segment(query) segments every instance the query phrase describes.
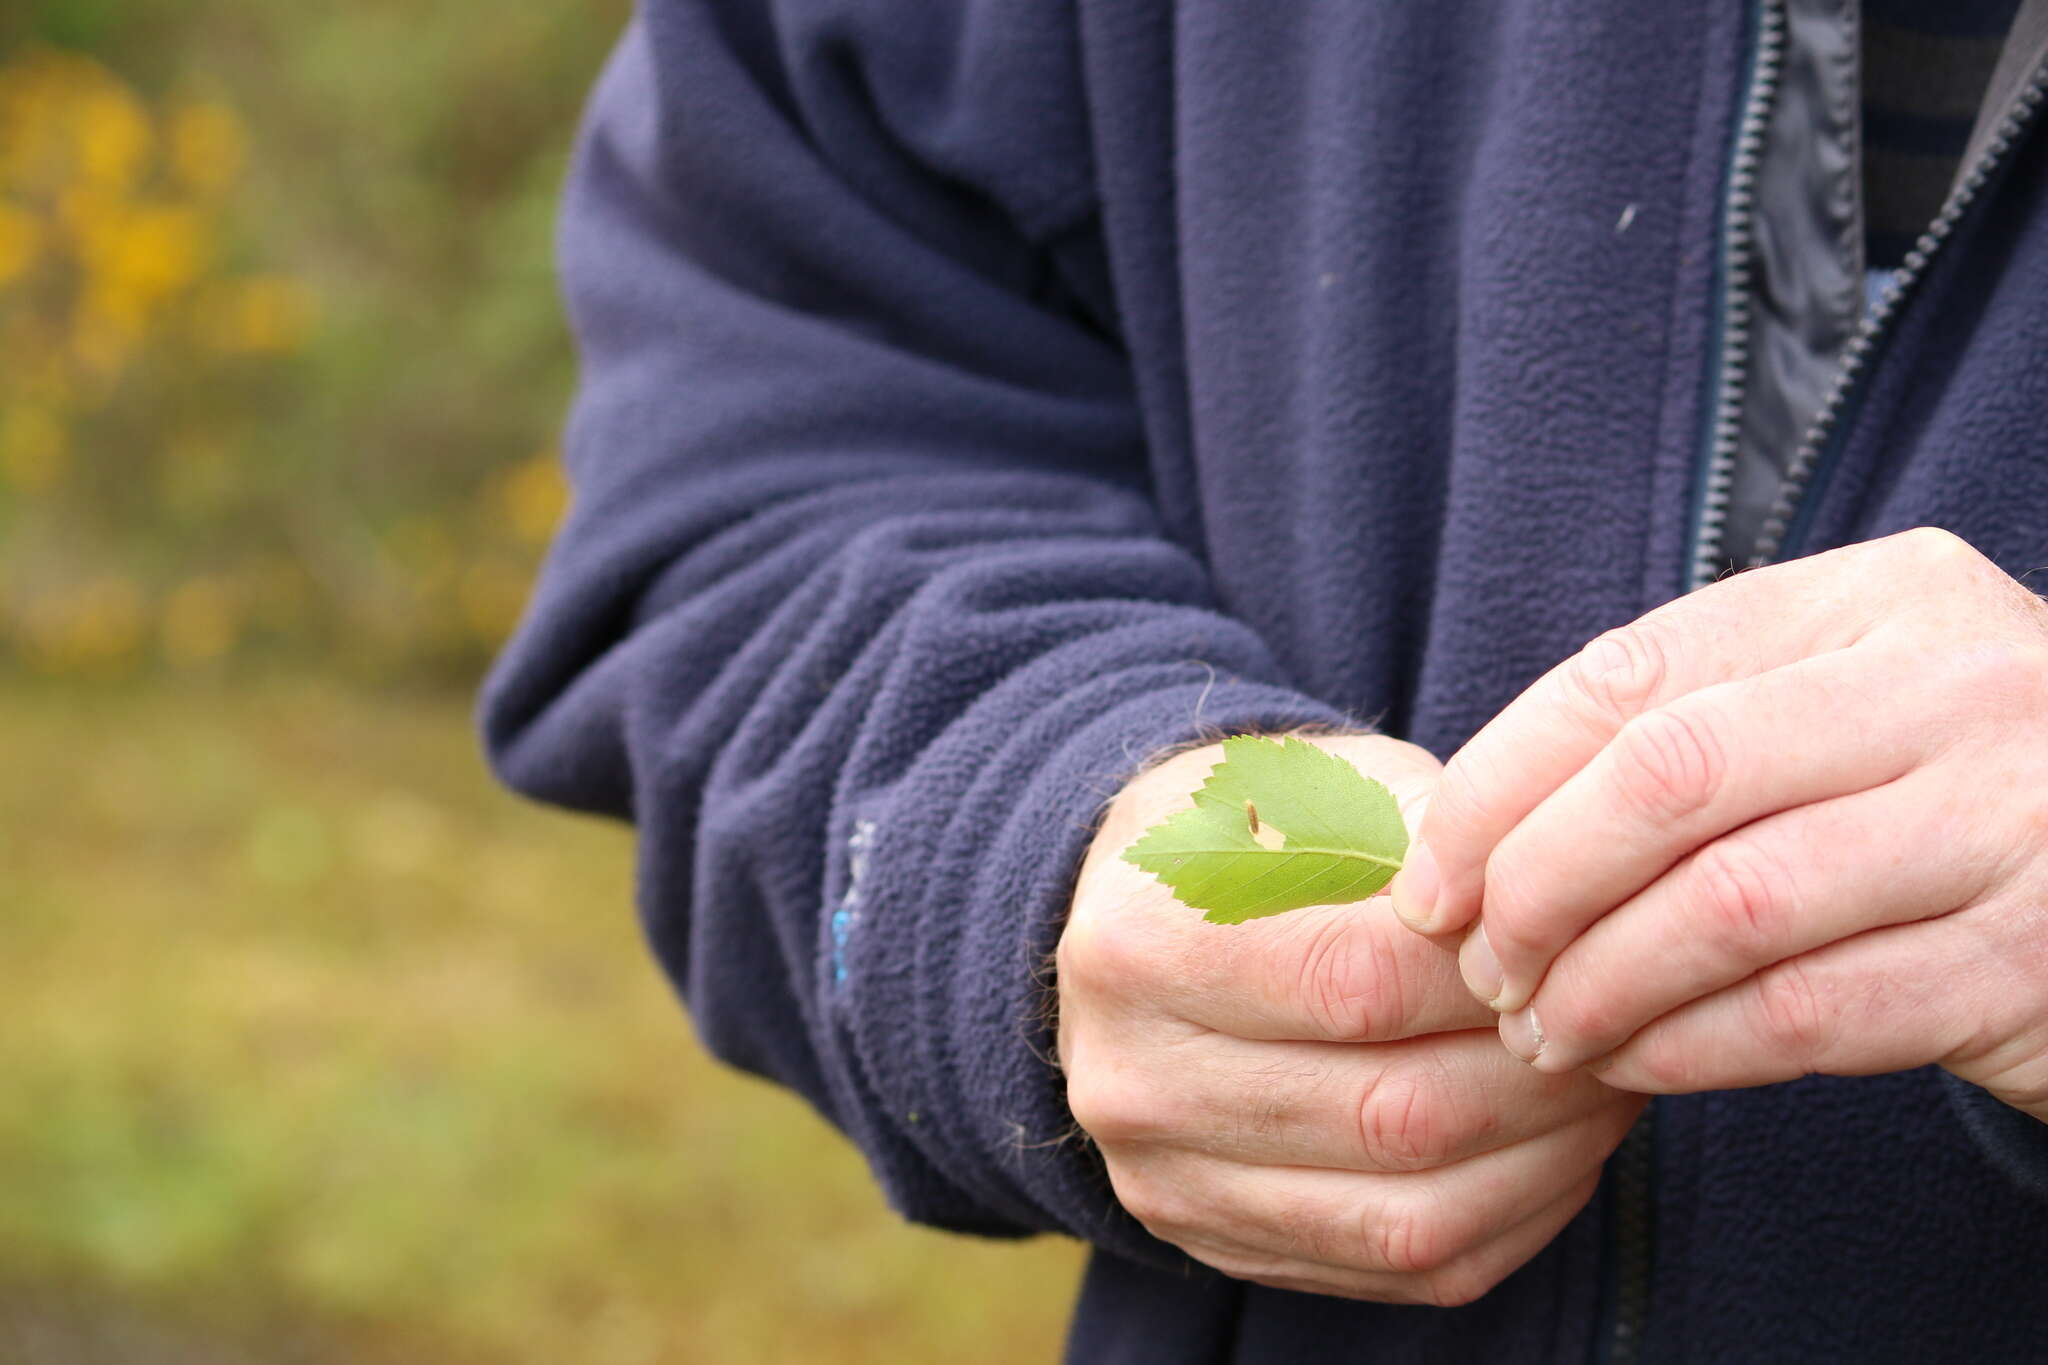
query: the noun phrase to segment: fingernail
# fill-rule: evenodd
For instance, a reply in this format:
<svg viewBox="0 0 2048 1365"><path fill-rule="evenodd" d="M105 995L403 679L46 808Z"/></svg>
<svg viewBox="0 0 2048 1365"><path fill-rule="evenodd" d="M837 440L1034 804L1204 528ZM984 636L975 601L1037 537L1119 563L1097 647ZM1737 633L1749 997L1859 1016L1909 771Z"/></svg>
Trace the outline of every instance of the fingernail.
<svg viewBox="0 0 2048 1365"><path fill-rule="evenodd" d="M1523 1061L1533 1063L1543 1051L1546 1041L1540 1022L1533 1008L1524 1008L1501 1016L1499 1022L1500 1037L1507 1049Z"/></svg>
<svg viewBox="0 0 2048 1365"><path fill-rule="evenodd" d="M1460 970L1464 981L1475 996L1490 1005L1501 995L1503 988L1503 973L1497 957L1488 940L1483 923L1467 936L1460 951Z"/></svg>
<svg viewBox="0 0 2048 1365"><path fill-rule="evenodd" d="M1389 890L1395 912L1405 925L1418 932L1427 932L1431 926L1441 885L1440 869L1425 843L1411 842L1400 869L1392 881Z"/></svg>

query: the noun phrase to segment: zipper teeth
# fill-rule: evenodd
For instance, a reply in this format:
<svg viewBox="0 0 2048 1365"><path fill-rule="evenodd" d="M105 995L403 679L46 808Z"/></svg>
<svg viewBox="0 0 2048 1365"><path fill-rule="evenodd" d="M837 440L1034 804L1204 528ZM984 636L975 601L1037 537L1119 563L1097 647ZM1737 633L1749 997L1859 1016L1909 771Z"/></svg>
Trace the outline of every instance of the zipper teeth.
<svg viewBox="0 0 2048 1365"><path fill-rule="evenodd" d="M1617 1272L1615 1317L1603 1365L1638 1365L1648 1322L1654 1211L1651 1188L1654 1165L1655 1101L1645 1108L1613 1157L1615 1235L1620 1251Z"/></svg>
<svg viewBox="0 0 2048 1365"><path fill-rule="evenodd" d="M1755 245L1753 210L1756 174L1781 75L1786 22L1785 0L1761 0L1757 49L1751 87L1739 128L1724 212L1723 321L1719 371L1721 381L1698 523L1695 529L1692 587L1703 586L1714 579L1739 443L1751 337L1750 287Z"/></svg>
<svg viewBox="0 0 2048 1365"><path fill-rule="evenodd" d="M1879 300L1848 343L1840 369L1814 421L1792 459L1777 496L1759 534L1751 565L1763 565L1779 554L1820 459L1884 329L2028 125L2048 90L2048 64L2041 66L2022 89L1968 175L1954 190L1933 222L1917 240Z"/></svg>

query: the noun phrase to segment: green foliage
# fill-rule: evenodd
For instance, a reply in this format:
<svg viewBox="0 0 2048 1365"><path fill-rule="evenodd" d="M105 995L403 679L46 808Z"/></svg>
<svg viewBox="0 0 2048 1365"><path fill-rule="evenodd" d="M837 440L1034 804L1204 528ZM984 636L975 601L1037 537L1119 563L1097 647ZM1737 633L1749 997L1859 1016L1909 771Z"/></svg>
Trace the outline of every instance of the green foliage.
<svg viewBox="0 0 2048 1365"><path fill-rule="evenodd" d="M551 272L553 211L578 109L628 10L628 0L550 0L486 13L454 0L368 0L345 6L253 5L244 0L41 0L0 10L0 666L77 679L159 670L209 675L262 659L313 660L367 679L471 679L513 624L564 496L553 454L574 365Z"/></svg>
<svg viewBox="0 0 2048 1365"><path fill-rule="evenodd" d="M633 923L629 831L518 802L484 774L459 698L295 684L79 689L67 683L0 683L8 775L0 789L0 1280L0 1360L13 1361L10 1317L57 1287L109 1317L136 1316L220 1345L186 1355L48 1348L18 1357L94 1365L173 1360L491 1365L957 1361L1012 1365L1054 1360L1080 1257L1071 1242L989 1243L904 1226L885 1207L857 1152L784 1090L719 1066L696 1042ZM282 1346L311 1336L337 1343L317 1358Z"/></svg>
<svg viewBox="0 0 2048 1365"><path fill-rule="evenodd" d="M1400 865L1409 841L1396 801L1385 786L1364 776L1344 758L1294 737L1279 741L1238 735L1224 741L1225 761L1214 768L1190 806L1151 828L1123 854L1126 860L1154 874L1188 906L1204 910L1207 921L1231 925L1310 906L1363 900L1383 888Z"/></svg>
<svg viewBox="0 0 2048 1365"><path fill-rule="evenodd" d="M48 42L77 47L87 47L107 41L118 22L119 0L40 0L27 6L26 19L41 38Z"/></svg>
<svg viewBox="0 0 2048 1365"><path fill-rule="evenodd" d="M468 684L512 624L566 496L554 451L573 366L551 269L551 222L577 113L630 0L553 0L489 9L452 0L358 0L339 6L223 0L0 1L0 737L0 1000L0 1360L421 1363L1050 1360L1078 1266L1072 1245L998 1246L903 1227L882 1205L856 1153L789 1095L708 1060L633 930L627 833L516 803L481 772L466 697L416 684ZM102 1351L35 1325L56 1301L91 1323L141 1323Z"/></svg>

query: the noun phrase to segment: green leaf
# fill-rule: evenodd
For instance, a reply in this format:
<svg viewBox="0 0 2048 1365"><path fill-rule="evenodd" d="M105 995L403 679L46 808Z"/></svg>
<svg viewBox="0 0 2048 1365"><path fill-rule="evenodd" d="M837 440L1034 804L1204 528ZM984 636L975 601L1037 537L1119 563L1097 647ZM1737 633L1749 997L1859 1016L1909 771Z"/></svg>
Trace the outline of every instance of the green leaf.
<svg viewBox="0 0 2048 1365"><path fill-rule="evenodd" d="M1156 876L1186 905L1203 910L1209 922L1235 924L1314 905L1337 904L1365 899L1383 888L1400 865L1409 841L1396 801L1384 785L1366 777L1344 758L1294 737L1280 741L1238 735L1223 742L1224 758L1193 797L1194 804L1152 827L1121 856Z"/></svg>

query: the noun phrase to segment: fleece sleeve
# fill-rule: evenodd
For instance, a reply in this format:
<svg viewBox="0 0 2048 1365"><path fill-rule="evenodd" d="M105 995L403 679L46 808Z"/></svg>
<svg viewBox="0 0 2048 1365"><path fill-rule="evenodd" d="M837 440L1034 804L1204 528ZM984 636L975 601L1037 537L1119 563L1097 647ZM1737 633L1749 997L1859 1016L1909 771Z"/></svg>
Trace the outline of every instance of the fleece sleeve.
<svg viewBox="0 0 2048 1365"><path fill-rule="evenodd" d="M1144 439L1102 272L1089 268L1085 116L1058 3L993 0L929 7L843 0L649 0L600 81L573 166L561 237L564 279L584 371L565 446L573 499L522 623L485 684L481 719L494 771L525 794L636 822L640 910L649 939L715 1054L796 1089L859 1145L895 1208L918 1221L1001 1236L1058 1228L1139 1257L1178 1263L1115 1208L1089 1149L1072 1139L1045 1019L1045 969L1092 825L1104 800L1161 747L1231 731L1348 721L1292 688L1252 627L1219 610L1199 556L1162 534L1147 488Z"/></svg>

